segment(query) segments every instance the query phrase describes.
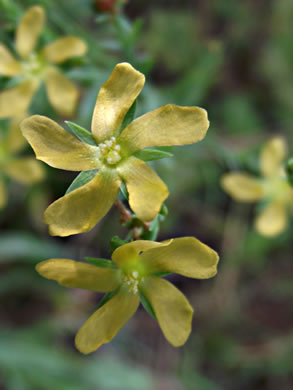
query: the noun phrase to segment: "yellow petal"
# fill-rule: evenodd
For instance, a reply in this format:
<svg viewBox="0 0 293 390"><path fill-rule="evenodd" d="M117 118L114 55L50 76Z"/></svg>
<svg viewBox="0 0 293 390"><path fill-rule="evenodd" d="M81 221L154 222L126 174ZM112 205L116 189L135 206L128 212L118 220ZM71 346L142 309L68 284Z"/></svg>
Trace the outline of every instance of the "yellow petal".
<svg viewBox="0 0 293 390"><path fill-rule="evenodd" d="M44 161L49 165L56 168L75 171L89 170L98 168L100 164L97 158L97 148L91 145L84 143L63 129L62 127L52 120L43 116L35 115L23 120L20 126L23 134L32 147L35 152L37 159Z"/></svg>
<svg viewBox="0 0 293 390"><path fill-rule="evenodd" d="M114 290L119 287L120 281L120 271L115 269L98 267L89 264L67 259L51 259L39 263L36 267L37 272L45 278L57 281L61 285L67 287L83 289L98 292L109 292Z"/></svg>
<svg viewBox="0 0 293 390"><path fill-rule="evenodd" d="M225 175L221 178L221 185L224 190L235 200L243 202L251 202L256 201L264 197L264 189L261 181L254 177L248 174L239 172L229 173Z"/></svg>
<svg viewBox="0 0 293 390"><path fill-rule="evenodd" d="M266 143L262 150L260 158L260 167L262 172L264 176L271 176L278 175L282 166L284 160L287 152L286 144L284 138L280 137L276 137Z"/></svg>
<svg viewBox="0 0 293 390"><path fill-rule="evenodd" d="M117 169L121 178L125 181L129 195L129 203L131 208L140 219L144 221L150 221L154 219L160 210L164 201L168 196L168 189L164 182L159 177L152 168L148 166L145 162L134 157L130 157L118 166Z"/></svg>
<svg viewBox="0 0 293 390"><path fill-rule="evenodd" d="M146 251L152 248L155 248L167 245L173 240L169 240L161 243L159 242L143 240L136 240L121 246L114 251L112 255L112 258L116 265L120 267L126 265L130 265L128 264L135 263L139 257L139 262L141 257L139 256L140 252Z"/></svg>
<svg viewBox="0 0 293 390"><path fill-rule="evenodd" d="M219 258L217 253L209 247L193 237L185 237L181 238L176 238L169 242L169 245L165 245L160 247L154 247L153 249L145 250L140 257L142 263L153 272L164 271L176 273L185 276L193 278L202 279L213 277L217 272L217 266Z"/></svg>
<svg viewBox="0 0 293 390"><path fill-rule="evenodd" d="M279 234L287 228L288 222L288 217L286 208L284 204L280 201L276 201L269 204L260 215L256 218L255 225L256 230L261 234L265 236L271 237L275 236Z"/></svg>
<svg viewBox="0 0 293 390"><path fill-rule="evenodd" d="M137 295L126 294L122 289L116 295L94 313L85 323L78 332L75 339L76 346L79 351L85 354L91 353L97 349L103 344L107 343L112 340L119 331L135 313L139 305L139 299Z"/></svg>
<svg viewBox="0 0 293 390"><path fill-rule="evenodd" d="M10 52L4 45L0 43L0 73L5 76L14 76L19 74L21 69L21 65L20 64L14 57Z"/></svg>
<svg viewBox="0 0 293 390"><path fill-rule="evenodd" d="M87 50L87 45L85 41L76 37L72 36L66 36L61 38L60 38L53 42L45 46L41 52L46 58L48 62L55 63L61 63L72 57L81 56L85 54Z"/></svg>
<svg viewBox="0 0 293 390"><path fill-rule="evenodd" d="M171 283L166 280L155 277L147 277L141 287L144 294L149 301L154 311L164 335L171 344L176 347L183 345L186 341L191 331L193 310L185 296L175 287Z"/></svg>
<svg viewBox="0 0 293 390"><path fill-rule="evenodd" d="M207 117L207 113L204 109L197 107L183 107L170 104L154 110L138 118L129 124L124 130L119 138L119 143L131 154L146 147L157 146L165 146L191 144L200 141L205 137L209 124Z"/></svg>
<svg viewBox="0 0 293 390"><path fill-rule="evenodd" d="M9 125L7 139L7 147L9 151L14 153L24 148L27 144L26 140L22 134L21 130L20 129L20 123L24 118L22 115L21 117L13 118L10 123Z"/></svg>
<svg viewBox="0 0 293 390"><path fill-rule="evenodd" d="M44 172L43 168L40 163L33 158L29 157L25 157L9 161L9 163L3 168L5 173L12 178L24 184L31 184L40 181L44 176Z"/></svg>
<svg viewBox="0 0 293 390"><path fill-rule="evenodd" d="M50 235L66 236L86 232L93 228L99 221L110 209L118 194L121 183L117 174L114 170L106 169L100 171L90 182L62 197L49 206L45 212L44 216L44 220L49 226Z"/></svg>
<svg viewBox="0 0 293 390"><path fill-rule="evenodd" d="M45 13L43 8L39 6L34 6L29 9L24 15L18 26L16 33L16 47L19 54L23 57L25 57L31 53L34 49L36 45L39 35L44 23L45 19Z"/></svg>
<svg viewBox="0 0 293 390"><path fill-rule="evenodd" d="M99 143L100 142L114 135L117 136L124 118L129 109L140 92L144 85L145 78L143 74L137 71L128 63L121 63L116 65L108 80L103 84L99 92L92 120L92 131Z"/></svg>
<svg viewBox="0 0 293 390"><path fill-rule="evenodd" d="M5 183L3 178L1 176L0 179L0 209L4 207L6 205L7 201L7 193Z"/></svg>
<svg viewBox="0 0 293 390"><path fill-rule="evenodd" d="M48 67L46 71L45 81L47 89L48 97L50 102L57 112L63 115L72 116L76 107L79 95L79 92L75 85L57 69L52 67Z"/></svg>
<svg viewBox="0 0 293 390"><path fill-rule="evenodd" d="M14 87L7 89L0 93L0 118L14 117L24 115L28 108L31 102L33 96L40 83L36 80L28 80Z"/></svg>

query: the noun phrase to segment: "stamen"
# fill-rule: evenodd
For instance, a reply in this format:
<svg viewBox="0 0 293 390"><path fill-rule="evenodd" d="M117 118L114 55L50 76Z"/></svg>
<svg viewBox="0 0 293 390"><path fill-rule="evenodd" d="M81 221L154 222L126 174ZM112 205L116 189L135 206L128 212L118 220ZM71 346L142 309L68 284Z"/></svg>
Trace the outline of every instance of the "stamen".
<svg viewBox="0 0 293 390"><path fill-rule="evenodd" d="M98 157L106 163L110 165L113 165L117 163L121 160L121 157L119 152L121 148L120 145L116 145L116 138L112 136L110 139L104 141L103 143L99 144L98 148L99 152L98 153Z"/></svg>
<svg viewBox="0 0 293 390"><path fill-rule="evenodd" d="M124 276L123 280L126 285L127 285L129 292L130 292L137 295L138 291L139 282L143 280L143 278L140 278L139 275L138 271L132 271Z"/></svg>

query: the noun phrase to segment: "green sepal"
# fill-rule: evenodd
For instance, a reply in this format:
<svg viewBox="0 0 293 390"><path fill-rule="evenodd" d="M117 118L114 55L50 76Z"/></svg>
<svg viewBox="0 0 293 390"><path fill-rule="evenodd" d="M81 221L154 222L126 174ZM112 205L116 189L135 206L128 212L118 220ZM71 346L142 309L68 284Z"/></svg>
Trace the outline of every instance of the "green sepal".
<svg viewBox="0 0 293 390"><path fill-rule="evenodd" d="M147 312L152 317L156 320L157 320L155 313L149 301L144 294L140 291L139 290L140 300L144 308Z"/></svg>
<svg viewBox="0 0 293 390"><path fill-rule="evenodd" d="M164 271L157 271L159 272L155 272L151 275L153 275L157 277L164 277L169 275L173 273L172 272Z"/></svg>
<svg viewBox="0 0 293 390"><path fill-rule="evenodd" d="M292 157L287 161L286 165L286 169L288 180L291 186L293 186L293 157Z"/></svg>
<svg viewBox="0 0 293 390"><path fill-rule="evenodd" d="M160 227L160 223L158 215L154 220L150 223L148 231L142 234L141 237L142 239L147 240L154 241L157 239Z"/></svg>
<svg viewBox="0 0 293 390"><path fill-rule="evenodd" d="M142 160L147 162L148 161L161 160L159 159L169 158L173 157L173 154L169 152L164 151L157 149L142 149L144 150L140 150L135 153L134 156Z"/></svg>
<svg viewBox="0 0 293 390"><path fill-rule="evenodd" d="M85 260L94 265L99 267L106 268L117 268L115 264L114 264L112 260L111 260L100 258L89 257L85 257Z"/></svg>
<svg viewBox="0 0 293 390"><path fill-rule="evenodd" d="M68 126L70 128L70 132L79 139L81 140L81 141L94 146L97 146L97 143L94 137L91 132L82 127L78 125L73 122L69 121L65 121L65 122Z"/></svg>
<svg viewBox="0 0 293 390"><path fill-rule="evenodd" d="M159 213L160 215L164 217L167 216L168 216L168 209L165 203L164 202Z"/></svg>
<svg viewBox="0 0 293 390"><path fill-rule="evenodd" d="M124 199L128 201L129 197L128 190L127 192L126 184L123 182L122 182L120 187L120 191L122 196L120 198Z"/></svg>
<svg viewBox="0 0 293 390"><path fill-rule="evenodd" d="M65 194L66 195L91 181L96 175L98 171L96 170L92 170L90 171L86 171L80 172L80 173L74 180L68 188Z"/></svg>
<svg viewBox="0 0 293 390"><path fill-rule="evenodd" d="M135 115L136 107L136 99L128 111L124 118L120 129L120 134L133 120Z"/></svg>
<svg viewBox="0 0 293 390"><path fill-rule="evenodd" d="M119 236L116 235L112 237L110 241L110 253L112 254L114 251L116 249L123 245L128 243L129 242L128 240L124 240L119 237Z"/></svg>
<svg viewBox="0 0 293 390"><path fill-rule="evenodd" d="M99 309L111 299L118 291L118 289L115 290L105 294L102 299L99 303L97 309Z"/></svg>

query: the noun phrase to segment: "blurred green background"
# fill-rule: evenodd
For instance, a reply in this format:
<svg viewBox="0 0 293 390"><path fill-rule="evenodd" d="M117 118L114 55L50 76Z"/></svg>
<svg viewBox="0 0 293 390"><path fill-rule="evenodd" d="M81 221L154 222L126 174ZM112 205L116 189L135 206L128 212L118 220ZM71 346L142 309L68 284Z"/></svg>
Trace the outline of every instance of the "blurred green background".
<svg viewBox="0 0 293 390"><path fill-rule="evenodd" d="M192 334L184 347L175 349L166 342L157 324L142 308L113 341L89 356L82 356L75 350L73 342L76 331L94 310L100 297L90 292L63 288L38 276L33 267L38 261L52 257L65 257L80 260L86 256L109 257L109 239L115 234L125 237L128 231L119 226L119 211L114 208L91 232L63 239L50 238L42 221L42 213L50 203L63 195L76 174L54 169L43 164L48 177L41 183L28 188L14 182L9 182L9 203L0 213L0 390L182 390L291 390L293 386L293 308L292 223L288 230L274 239L264 238L255 232L252 225L256 207L233 202L220 188L219 179L223 173L238 168L258 175L258 153L263 143L273 134L285 135L291 150L293 122L293 2L289 0L252 1L216 0L130 0L115 14L102 12L99 1L81 0L0 0L0 40L11 46L16 26L25 9L34 4L43 5L47 13L47 25L41 39L48 41L65 34L77 35L86 40L90 50L85 58L66 62L62 69L80 86L81 98L76 115L70 119L88 128L98 90L118 62L127 61L147 75L147 83L137 103L137 116L163 104L197 105L208 109L211 126L205 139L198 144L172 150L176 157L155 162L154 166L169 187L170 196L167 202L169 215L162 225L159 239L193 235L219 252L221 258L218 276L211 280L199 281L171 275L171 280L186 294L195 310ZM53 111L42 88L30 107L30 112L46 115L62 124L64 120ZM6 88L9 80L0 76L0 89Z"/></svg>

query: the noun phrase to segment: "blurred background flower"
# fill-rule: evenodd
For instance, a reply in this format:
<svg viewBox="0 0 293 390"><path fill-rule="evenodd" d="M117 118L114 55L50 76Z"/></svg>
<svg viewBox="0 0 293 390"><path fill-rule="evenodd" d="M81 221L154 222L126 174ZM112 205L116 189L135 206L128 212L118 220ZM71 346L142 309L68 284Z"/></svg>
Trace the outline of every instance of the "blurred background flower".
<svg viewBox="0 0 293 390"><path fill-rule="evenodd" d="M172 275L168 277L188 298L192 306L196 308L191 336L183 348L172 348L164 339L155 321L141 309L113 341L85 359L76 352L73 346L74 333L97 307L96 294L62 288L38 276L34 269L35 263L50 258L73 258L81 261L86 256L109 258L109 241L114 233L124 238L128 232L119 225L119 212L115 207L100 224L88 233L68 238L50 238L40 219L45 207L63 195L76 174L46 167L47 179L25 194L15 182L11 182L7 206L0 212L0 315L1 319L0 388L7 390L71 389L210 390L292 390L293 384L292 231L292 219L288 228L275 238L266 238L253 230L254 206L233 201L220 187L220 177L227 172L239 170L255 175L259 174L259 156L262 146L276 133L286 138L290 157L292 150L292 131L293 61L292 28L293 2L288 0L250 1L219 0L207 2L196 0L130 0L117 12L103 12L96 8L96 0L0 0L0 41L14 53L14 32L26 10L33 5L43 6L47 15L47 22L40 38L40 48L64 35L74 35L87 42L88 52L85 58L71 58L58 66L71 81L79 85L81 98L72 120L89 129L97 92L117 63L126 61L145 74L148 81L137 102L136 117L164 104L196 105L207 109L211 124L208 134L201 143L176 149L175 157L151 163L171 191L167 203L169 215L161 225L159 241L172 237L195 236L220 253L221 261L218 276L203 282ZM45 90L42 85L30 103L30 113L48 116L63 125L59 115L48 102ZM1 91L14 87L10 77L2 76L0 80Z"/></svg>
<svg viewBox="0 0 293 390"><path fill-rule="evenodd" d="M257 217L254 224L257 231L264 236L272 237L281 233L287 228L289 218L293 210L293 189L289 182L285 168L286 146L286 142L284 138L276 137L266 143L261 151L259 166L260 164L261 177L250 175L244 172L233 172L225 174L221 179L223 189L236 201L251 202L263 201L262 205L263 209Z"/></svg>

